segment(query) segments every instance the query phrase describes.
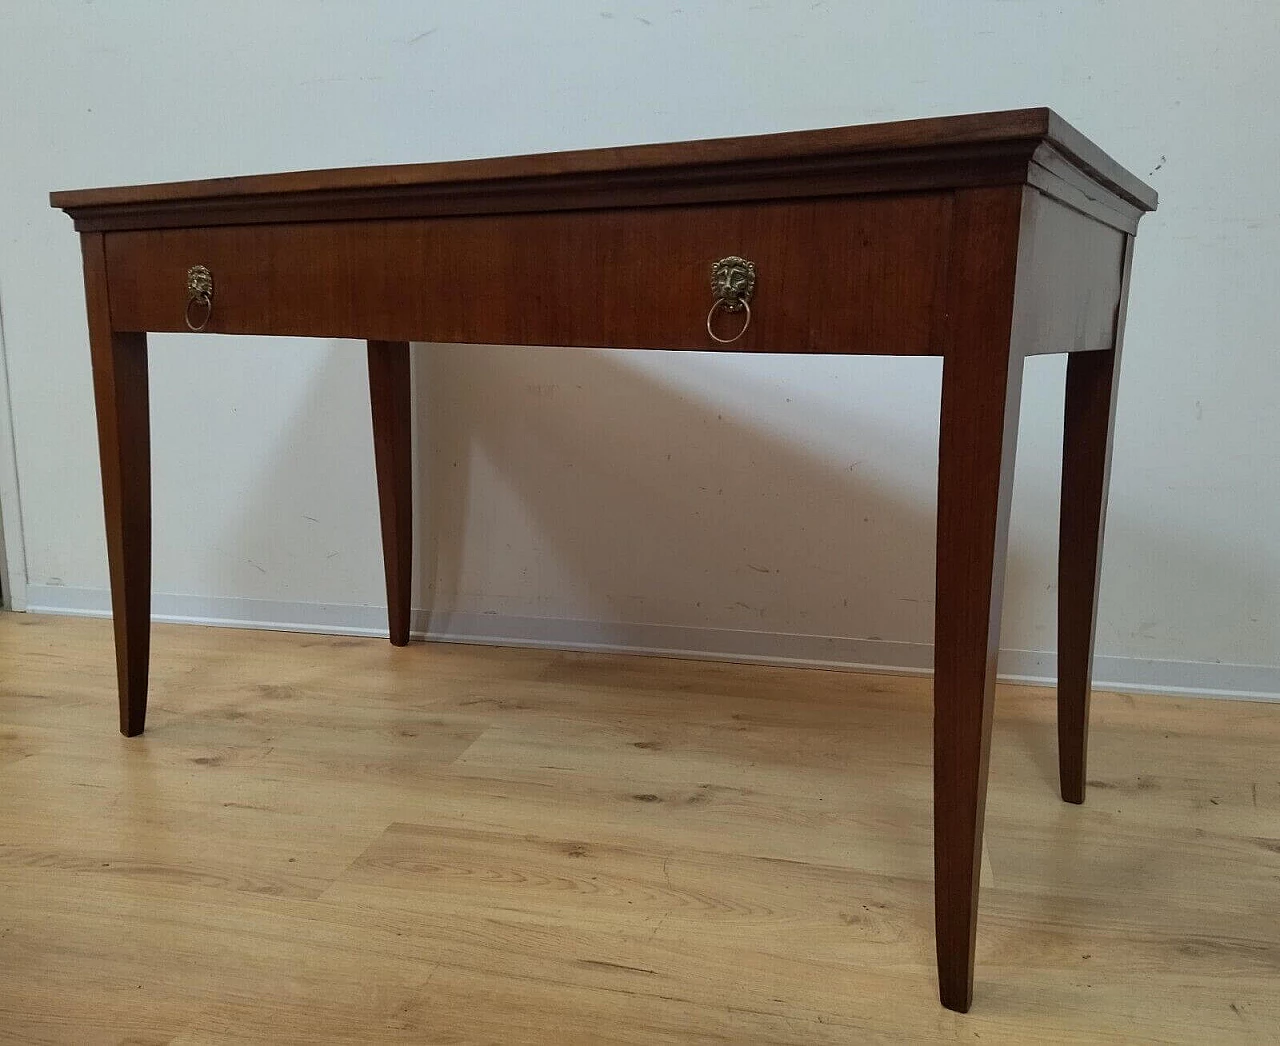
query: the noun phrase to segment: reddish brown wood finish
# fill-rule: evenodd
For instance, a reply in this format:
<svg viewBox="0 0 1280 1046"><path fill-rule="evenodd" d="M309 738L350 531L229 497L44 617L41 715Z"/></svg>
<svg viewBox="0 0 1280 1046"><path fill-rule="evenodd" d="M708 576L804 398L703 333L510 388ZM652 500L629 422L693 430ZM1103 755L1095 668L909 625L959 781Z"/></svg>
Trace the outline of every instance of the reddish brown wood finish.
<svg viewBox="0 0 1280 1046"><path fill-rule="evenodd" d="M1028 109L755 136L440 163L351 168L57 192L50 201L72 215L81 231L259 222L538 211L756 199L1003 184L1035 178L1043 192L1065 192L1102 205L1114 221L1129 222L1156 205L1156 194L1050 109Z"/></svg>
<svg viewBox="0 0 1280 1046"><path fill-rule="evenodd" d="M1116 302L1120 292L1126 234L1097 221L1082 220L1081 213L1037 191L1025 191L1022 214L1019 269L1023 276L1017 293L1013 351L1023 354L1074 352L1110 349L1115 339Z"/></svg>
<svg viewBox="0 0 1280 1046"><path fill-rule="evenodd" d="M934 764L936 939L941 1000L946 1007L966 1012L972 1000L973 964L993 694L1003 589L1008 520L1023 364L1022 357L1008 351L1012 334L1021 189L968 191L957 198L948 303L951 323L944 365L939 450L935 635L935 677Z"/></svg>
<svg viewBox="0 0 1280 1046"><path fill-rule="evenodd" d="M149 658L151 526L149 404L146 338L144 334L113 331L109 309L106 262L102 235L88 234L81 237L93 380L97 416L102 485L118 676L120 732L126 736L142 734L145 722Z"/></svg>
<svg viewBox="0 0 1280 1046"><path fill-rule="evenodd" d="M215 281L214 307L207 331L497 344L789 352L937 353L933 332L945 259L950 195L943 193L824 199L736 205L381 221L226 227L115 233L108 236L112 314L118 329L184 331L185 273L193 263L208 266ZM751 328L740 341L721 347L705 331L711 264L732 253L752 259L759 271Z"/></svg>
<svg viewBox="0 0 1280 1046"><path fill-rule="evenodd" d="M408 342L369 341L367 348L374 445L386 582L390 640L393 645L404 646L409 642L412 563L412 491L410 362Z"/></svg>
<svg viewBox="0 0 1280 1046"><path fill-rule="evenodd" d="M391 641L408 639L412 550L409 340L719 350L705 330L710 262L729 253L752 258L759 272L750 331L727 351L942 355L944 362L939 450L934 771L937 952L941 1001L961 1012L970 1006L989 746L1012 474L1024 356L1034 352L1068 351L1060 574L1060 745L1064 799L1083 798L1090 665L1118 358L1132 233L1156 194L1046 109L752 138L470 162L293 174L54 194L82 231L116 631L122 730L140 733L145 712L150 539L145 334L121 332L183 330L186 269L200 263L214 271L212 332L368 338L370 385Z"/></svg>
<svg viewBox="0 0 1280 1046"><path fill-rule="evenodd" d="M1060 519L1058 657L1058 726L1061 797L1069 803L1083 803L1085 793L1089 707L1098 587L1109 477L1118 373L1128 295L1133 243L1130 237L1124 253L1123 274L1116 313L1114 347L1104 352L1070 354L1067 364Z"/></svg>

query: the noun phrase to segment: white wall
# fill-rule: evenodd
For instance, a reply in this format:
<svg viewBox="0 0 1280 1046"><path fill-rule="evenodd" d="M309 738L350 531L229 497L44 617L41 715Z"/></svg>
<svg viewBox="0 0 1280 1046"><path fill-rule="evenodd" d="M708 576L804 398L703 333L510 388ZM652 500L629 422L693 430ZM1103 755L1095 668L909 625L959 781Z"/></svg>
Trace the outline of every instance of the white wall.
<svg viewBox="0 0 1280 1046"><path fill-rule="evenodd" d="M77 242L68 219L46 207L48 189L341 165L419 161L762 132L1048 103L1161 190L1162 210L1144 220L1136 258L1118 423L1099 635L1100 677L1110 681L1280 692L1280 494L1276 293L1280 252L1279 24L1273 2L1098 2L652 3L433 3L288 0L151 4L0 0L0 279L18 476L3 485L11 570L25 577L32 607L100 607L107 581ZM938 362L927 360L755 357L422 346L416 364L421 537L419 598L445 630L925 664L931 631ZM157 609L181 614L372 626L383 598L361 346L352 343L160 336L152 352ZM1003 645L1023 651L1052 650L1062 358L1037 358L1027 372ZM1037 655L1012 655L1007 668L1052 671ZM18 487L25 554L13 547Z"/></svg>

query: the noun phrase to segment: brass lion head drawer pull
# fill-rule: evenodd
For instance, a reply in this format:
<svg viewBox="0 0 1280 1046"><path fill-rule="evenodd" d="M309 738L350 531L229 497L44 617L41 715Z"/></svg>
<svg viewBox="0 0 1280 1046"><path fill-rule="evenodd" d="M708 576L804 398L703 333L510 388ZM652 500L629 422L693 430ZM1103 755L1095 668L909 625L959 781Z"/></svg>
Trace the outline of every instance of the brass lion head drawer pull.
<svg viewBox="0 0 1280 1046"><path fill-rule="evenodd" d="M194 265L187 270L187 299L185 313L185 321L190 331L202 331L212 315L213 280L210 270L202 265Z"/></svg>
<svg viewBox="0 0 1280 1046"><path fill-rule="evenodd" d="M750 325L751 313L749 301L755 286L756 268L753 262L737 256L728 256L715 262L711 270L711 284L714 300L706 320L707 332L712 339L721 344L729 344L741 338ZM715 332L714 323L719 312L728 313L745 313L740 329L730 337L722 337Z"/></svg>

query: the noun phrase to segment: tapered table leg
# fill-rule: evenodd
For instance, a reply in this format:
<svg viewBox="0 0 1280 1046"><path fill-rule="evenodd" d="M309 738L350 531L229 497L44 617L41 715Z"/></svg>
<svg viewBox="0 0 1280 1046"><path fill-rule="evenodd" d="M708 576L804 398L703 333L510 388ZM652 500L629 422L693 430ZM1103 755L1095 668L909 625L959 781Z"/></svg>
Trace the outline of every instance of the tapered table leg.
<svg viewBox="0 0 1280 1046"><path fill-rule="evenodd" d="M939 447L934 705L934 795L935 921L940 997L944 1006L964 1013L972 1001L976 926L992 712L1005 567L1008 522L1023 366L1022 357L1012 347L1022 193L980 188L957 195L953 215L953 243L948 279Z"/></svg>
<svg viewBox="0 0 1280 1046"><path fill-rule="evenodd" d="M409 345L405 342L368 341L368 360L374 444L387 594L390 642L398 646L406 645L409 639L412 559L412 516L411 415Z"/></svg>
<svg viewBox="0 0 1280 1046"><path fill-rule="evenodd" d="M1011 360L1007 373L950 359L944 363L939 470L935 644L934 780L936 941L941 999L945 1007L964 1012L971 1003L978 894L993 700L1006 553L1008 519L1022 367L1020 358Z"/></svg>
<svg viewBox="0 0 1280 1046"><path fill-rule="evenodd" d="M112 331L110 318L102 235L85 234L82 239L93 382L96 407L117 669L120 729L126 737L143 733L147 701L150 611L151 531L148 370L145 334Z"/></svg>
<svg viewBox="0 0 1280 1046"><path fill-rule="evenodd" d="M1132 244L1131 238L1126 249L1114 349L1073 353L1068 356L1065 396L1058 586L1058 729L1061 796L1068 803L1083 803L1085 792L1089 711L1098 584L1105 519L1116 396L1116 382L1126 312Z"/></svg>
<svg viewBox="0 0 1280 1046"><path fill-rule="evenodd" d="M1060 529L1058 613L1058 730L1060 785L1063 800L1078 804L1084 801L1092 659L1096 616L1098 579L1110 452L1110 432L1114 384L1114 351L1070 354L1067 367Z"/></svg>

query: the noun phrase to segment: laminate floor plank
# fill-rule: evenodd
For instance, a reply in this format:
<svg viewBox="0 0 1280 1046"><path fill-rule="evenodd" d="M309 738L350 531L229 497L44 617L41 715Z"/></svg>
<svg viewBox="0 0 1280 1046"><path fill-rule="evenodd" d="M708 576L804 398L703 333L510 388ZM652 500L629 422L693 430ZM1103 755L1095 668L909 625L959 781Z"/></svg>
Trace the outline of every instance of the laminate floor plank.
<svg viewBox="0 0 1280 1046"><path fill-rule="evenodd" d="M116 734L111 630L107 621L0 614L0 1043L455 1043L547 1044L1266 1043L1280 1041L1280 704L1095 694L1088 803L1074 808L1057 799L1053 691L1002 685L997 694L974 1010L964 1017L939 1008L933 969L929 679L611 655L439 645L156 624L147 734L128 740Z"/></svg>

